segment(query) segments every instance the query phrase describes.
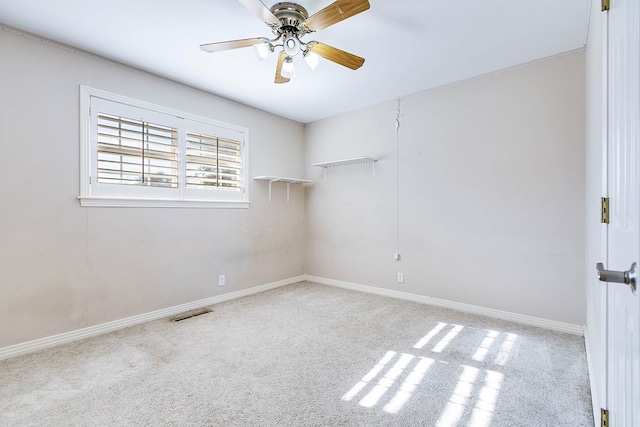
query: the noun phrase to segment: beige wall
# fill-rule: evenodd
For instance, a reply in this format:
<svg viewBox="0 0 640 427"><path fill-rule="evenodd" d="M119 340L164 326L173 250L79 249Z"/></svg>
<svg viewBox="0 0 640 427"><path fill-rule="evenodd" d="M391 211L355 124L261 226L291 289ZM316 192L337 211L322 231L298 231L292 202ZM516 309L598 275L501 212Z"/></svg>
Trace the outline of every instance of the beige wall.
<svg viewBox="0 0 640 427"><path fill-rule="evenodd" d="M399 144L396 146L396 100L308 125L305 130L307 177L319 182L307 190L307 242L306 274L396 290L580 325L585 321L584 258L585 126L584 53L575 53L400 100ZM330 169L324 182L321 170L309 164L359 156L378 158L375 178L365 165ZM396 283L396 272L404 272L405 284ZM398 243L402 261L392 259Z"/></svg>
<svg viewBox="0 0 640 427"><path fill-rule="evenodd" d="M306 126L117 65L6 31L0 31L0 48L3 65L0 69L0 172L0 237L0 347L87 327L304 274L381 287L575 324L584 324L584 172L584 53L569 55L427 93L401 99L400 131L396 134L397 103L393 101L321 121ZM268 203L266 183L250 181L250 210L202 209L82 208L79 204L79 88L81 84L250 128L250 176L273 174L308 178L317 181L306 189L294 184L289 204L283 186L274 185L273 201ZM310 164L364 155L378 158L375 178L367 165L332 169L322 181L322 171ZM217 286L218 274L226 274L227 286ZM395 283L398 270L405 274L405 284ZM403 260L392 260L397 249Z"/></svg>
<svg viewBox="0 0 640 427"><path fill-rule="evenodd" d="M268 203L266 183L250 181L251 207L247 210L203 209L105 208L81 208L77 198L79 190L79 85L84 85L249 128L250 156L250 177L267 174L300 177L303 173L303 125L126 68L6 31L0 31L0 50L2 57L0 71L0 172L0 326L0 347L115 320L303 274L304 250L304 190L299 186L292 186L291 202L287 204L284 187L274 185L274 202ZM219 274L226 274L226 287L218 287Z"/></svg>

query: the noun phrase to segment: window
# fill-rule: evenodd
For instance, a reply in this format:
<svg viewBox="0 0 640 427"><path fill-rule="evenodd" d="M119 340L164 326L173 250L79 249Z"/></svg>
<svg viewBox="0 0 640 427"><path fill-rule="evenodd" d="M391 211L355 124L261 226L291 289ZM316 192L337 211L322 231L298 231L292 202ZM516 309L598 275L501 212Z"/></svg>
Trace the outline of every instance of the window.
<svg viewBox="0 0 640 427"><path fill-rule="evenodd" d="M81 86L81 155L82 159L80 200L82 206L139 206L248 208L247 175L248 131L244 128L150 104Z"/></svg>
<svg viewBox="0 0 640 427"><path fill-rule="evenodd" d="M103 113L98 113L96 126L97 132L97 182L125 185L142 185L174 188L178 188L178 133L177 128L149 123L142 120L111 115Z"/></svg>

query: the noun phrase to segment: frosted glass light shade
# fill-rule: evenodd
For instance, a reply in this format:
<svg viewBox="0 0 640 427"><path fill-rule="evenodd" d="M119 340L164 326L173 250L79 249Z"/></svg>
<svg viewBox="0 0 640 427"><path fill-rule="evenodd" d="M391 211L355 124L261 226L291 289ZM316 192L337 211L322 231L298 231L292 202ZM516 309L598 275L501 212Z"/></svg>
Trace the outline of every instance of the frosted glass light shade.
<svg viewBox="0 0 640 427"><path fill-rule="evenodd" d="M295 72L292 58L287 56L284 60L283 63L282 67L281 72L282 77L289 78L293 77L295 74Z"/></svg>
<svg viewBox="0 0 640 427"><path fill-rule="evenodd" d="M312 51L307 51L304 56L305 61L307 64L311 69L311 70L315 71L322 59L322 57Z"/></svg>
<svg viewBox="0 0 640 427"><path fill-rule="evenodd" d="M270 55L273 50L271 46L268 42L264 41L264 42L257 44L254 45L254 47L258 56L259 60L262 61L270 56Z"/></svg>

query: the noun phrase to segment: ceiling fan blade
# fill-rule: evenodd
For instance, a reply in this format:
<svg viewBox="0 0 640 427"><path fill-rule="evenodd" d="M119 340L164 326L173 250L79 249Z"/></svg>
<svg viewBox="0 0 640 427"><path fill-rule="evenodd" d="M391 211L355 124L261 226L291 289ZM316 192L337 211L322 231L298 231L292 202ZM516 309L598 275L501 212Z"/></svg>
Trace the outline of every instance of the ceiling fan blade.
<svg viewBox="0 0 640 427"><path fill-rule="evenodd" d="M309 42L308 45L309 50L328 60L351 69L355 70L361 67L364 63L365 59L356 55L349 53L328 45L318 42Z"/></svg>
<svg viewBox="0 0 640 427"><path fill-rule="evenodd" d="M368 0L338 0L304 20L304 26L311 31L316 31L330 26L369 9L370 5Z"/></svg>
<svg viewBox="0 0 640 427"><path fill-rule="evenodd" d="M276 70L275 76L274 83L279 84L286 83L290 81L290 79L282 76L281 72L284 61L284 60L287 55L283 50L279 55Z"/></svg>
<svg viewBox="0 0 640 427"><path fill-rule="evenodd" d="M280 22L274 14L259 0L237 0L241 3L251 11L268 25L274 25L280 28Z"/></svg>
<svg viewBox="0 0 640 427"><path fill-rule="evenodd" d="M251 38L220 42L209 43L200 45L201 50L208 52L216 52L240 48L247 47L262 43L269 40L263 37L258 38Z"/></svg>

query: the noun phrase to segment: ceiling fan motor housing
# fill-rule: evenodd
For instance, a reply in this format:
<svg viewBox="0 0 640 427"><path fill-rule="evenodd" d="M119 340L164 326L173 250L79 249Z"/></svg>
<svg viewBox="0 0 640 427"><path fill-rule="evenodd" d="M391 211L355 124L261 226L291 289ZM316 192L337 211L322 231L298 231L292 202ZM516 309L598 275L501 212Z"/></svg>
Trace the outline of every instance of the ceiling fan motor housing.
<svg viewBox="0 0 640 427"><path fill-rule="evenodd" d="M290 32L296 34L303 30L303 23L309 16L305 8L295 3L289 2L279 2L272 6L270 10L277 19L281 22L281 26L278 30L279 34Z"/></svg>

